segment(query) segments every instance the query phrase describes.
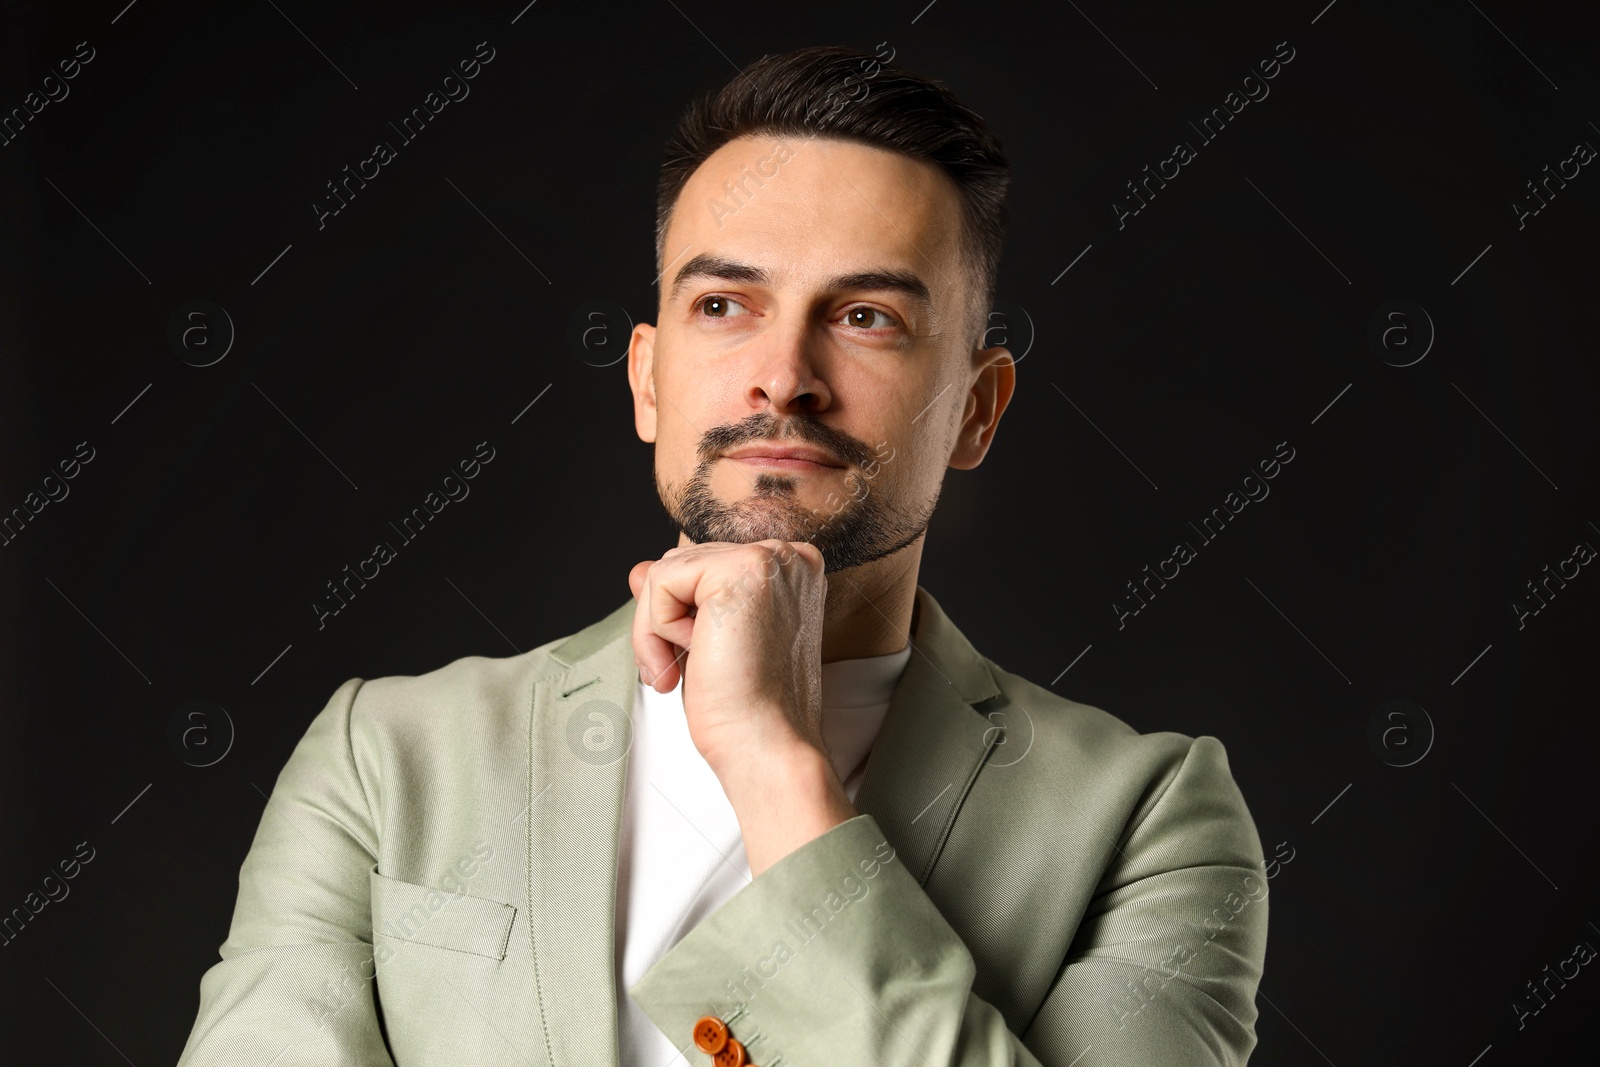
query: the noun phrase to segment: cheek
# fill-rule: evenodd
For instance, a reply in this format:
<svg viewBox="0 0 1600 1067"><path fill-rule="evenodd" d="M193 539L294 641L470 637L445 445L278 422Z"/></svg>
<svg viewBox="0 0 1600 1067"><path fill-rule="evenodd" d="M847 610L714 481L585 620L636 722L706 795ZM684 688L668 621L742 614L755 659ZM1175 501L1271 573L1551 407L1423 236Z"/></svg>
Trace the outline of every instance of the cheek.
<svg viewBox="0 0 1600 1067"><path fill-rule="evenodd" d="M895 428L885 433L889 443L879 450L886 458L879 460L887 466L901 468L905 472L923 472L931 466L943 466L934 458L947 453L947 444L953 431L953 423L960 413L951 411L953 387L931 403L925 401L915 409L904 413L898 423L890 424Z"/></svg>
<svg viewBox="0 0 1600 1067"><path fill-rule="evenodd" d="M871 443L874 459L857 468L858 477L873 493L899 499L916 494L926 474L912 461L918 453L918 447L903 440L890 440L888 444L878 447L876 441Z"/></svg>
<svg viewBox="0 0 1600 1067"><path fill-rule="evenodd" d="M700 435L694 432L679 413L669 409L664 414L655 445L655 468L659 479L681 487L694 477L700 462L699 450ZM668 419L678 424L673 427L668 423Z"/></svg>

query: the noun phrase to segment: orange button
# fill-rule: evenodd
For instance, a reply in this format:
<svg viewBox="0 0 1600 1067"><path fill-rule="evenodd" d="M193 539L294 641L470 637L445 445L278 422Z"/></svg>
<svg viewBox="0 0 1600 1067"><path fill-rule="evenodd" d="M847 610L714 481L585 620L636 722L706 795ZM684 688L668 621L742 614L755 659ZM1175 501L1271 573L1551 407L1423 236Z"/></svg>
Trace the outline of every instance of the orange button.
<svg viewBox="0 0 1600 1067"><path fill-rule="evenodd" d="M713 1063L718 1067L746 1067L747 1059L745 1048L737 1039L729 1038L725 1046L718 1052L713 1055Z"/></svg>
<svg viewBox="0 0 1600 1067"><path fill-rule="evenodd" d="M724 1050L729 1040L728 1028L719 1018L708 1016L698 1020L693 1030L694 1045L703 1052L714 1055ZM738 1062L742 1065L744 1061L742 1054Z"/></svg>

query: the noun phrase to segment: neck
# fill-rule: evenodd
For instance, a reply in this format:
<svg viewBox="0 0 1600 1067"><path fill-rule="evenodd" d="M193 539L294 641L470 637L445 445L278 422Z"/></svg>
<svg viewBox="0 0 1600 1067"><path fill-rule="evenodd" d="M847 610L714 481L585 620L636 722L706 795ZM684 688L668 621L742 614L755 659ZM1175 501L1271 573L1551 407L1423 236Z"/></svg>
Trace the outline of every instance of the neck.
<svg viewBox="0 0 1600 1067"><path fill-rule="evenodd" d="M827 574L821 663L884 655L905 649L916 620L915 591L924 536L892 555L867 564Z"/></svg>

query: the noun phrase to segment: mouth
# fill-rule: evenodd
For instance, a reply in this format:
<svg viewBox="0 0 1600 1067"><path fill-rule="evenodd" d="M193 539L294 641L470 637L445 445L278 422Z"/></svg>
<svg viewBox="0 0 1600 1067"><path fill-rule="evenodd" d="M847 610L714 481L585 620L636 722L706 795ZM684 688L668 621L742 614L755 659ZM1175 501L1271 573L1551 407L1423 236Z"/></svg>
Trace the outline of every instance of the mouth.
<svg viewBox="0 0 1600 1067"><path fill-rule="evenodd" d="M778 469L804 471L824 471L838 468L806 460L767 456L753 456L726 457L748 465L769 469Z"/></svg>
<svg viewBox="0 0 1600 1067"><path fill-rule="evenodd" d="M753 466L764 468L803 471L818 471L834 469L844 469L844 465L825 453L808 449L791 449L771 447L755 447L727 454L723 457Z"/></svg>

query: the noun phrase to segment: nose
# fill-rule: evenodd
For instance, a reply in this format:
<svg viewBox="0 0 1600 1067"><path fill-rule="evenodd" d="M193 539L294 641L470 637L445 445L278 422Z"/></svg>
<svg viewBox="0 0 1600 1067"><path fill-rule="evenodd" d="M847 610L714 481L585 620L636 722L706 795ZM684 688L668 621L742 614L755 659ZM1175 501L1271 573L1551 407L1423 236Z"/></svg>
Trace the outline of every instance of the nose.
<svg viewBox="0 0 1600 1067"><path fill-rule="evenodd" d="M758 343L760 349L752 354L754 360L746 390L747 401L754 410L769 408L773 415L817 414L831 406L831 392L820 373L815 354L816 341L805 323L797 322L769 329Z"/></svg>

